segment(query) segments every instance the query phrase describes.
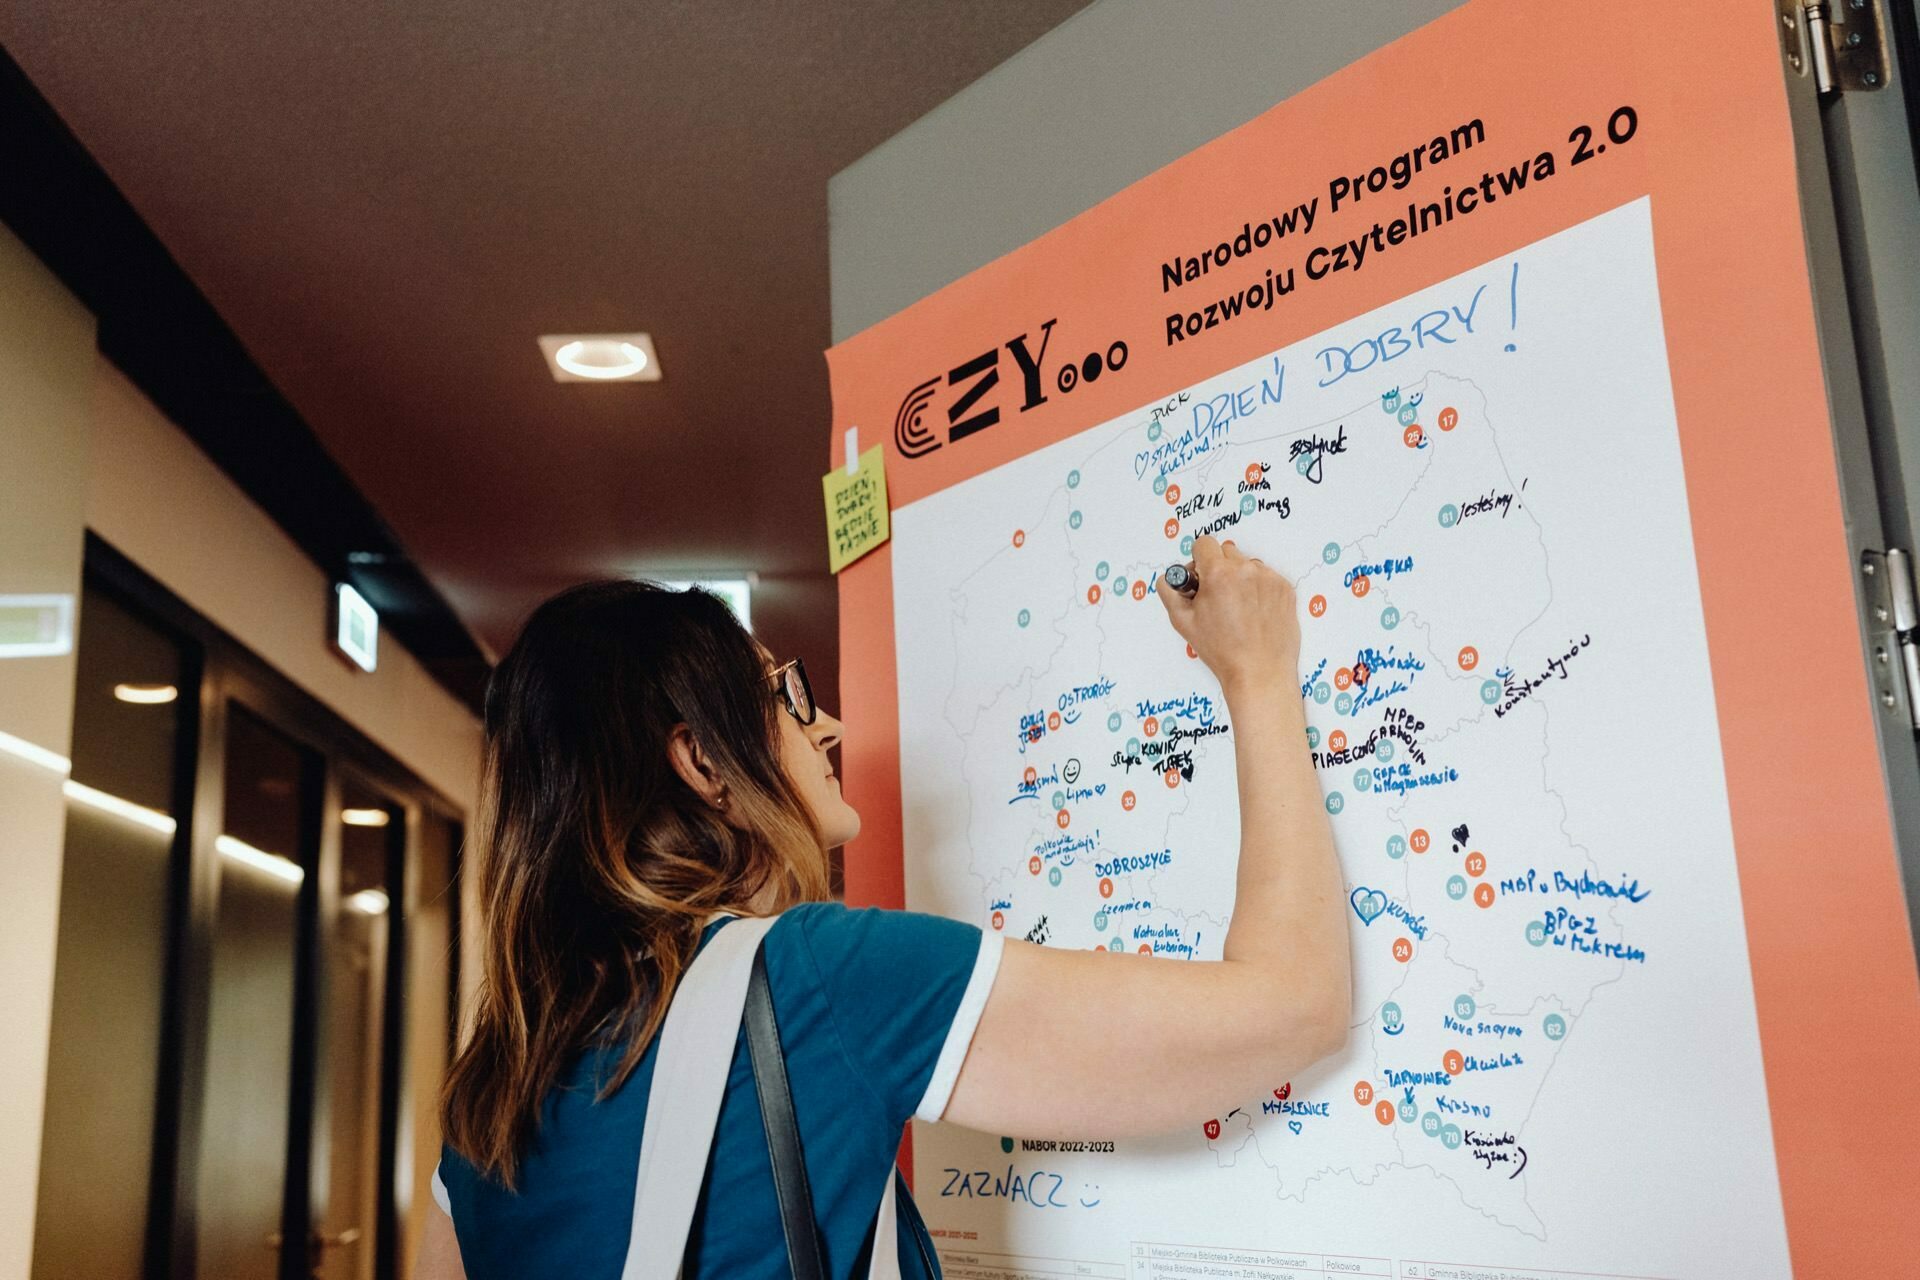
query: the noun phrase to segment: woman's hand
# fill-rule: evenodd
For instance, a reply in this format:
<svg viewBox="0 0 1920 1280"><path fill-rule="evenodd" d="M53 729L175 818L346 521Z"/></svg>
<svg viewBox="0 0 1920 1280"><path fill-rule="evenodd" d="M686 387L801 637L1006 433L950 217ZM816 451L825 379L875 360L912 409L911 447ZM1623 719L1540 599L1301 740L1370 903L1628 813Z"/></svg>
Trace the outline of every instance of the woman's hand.
<svg viewBox="0 0 1920 1280"><path fill-rule="evenodd" d="M1194 566L1202 586L1192 599L1163 586L1158 592L1175 629L1212 670L1230 699L1251 683L1274 680L1290 685L1297 682L1300 634L1294 589L1287 579L1258 560L1247 557L1232 541L1221 543L1206 535L1193 543Z"/></svg>

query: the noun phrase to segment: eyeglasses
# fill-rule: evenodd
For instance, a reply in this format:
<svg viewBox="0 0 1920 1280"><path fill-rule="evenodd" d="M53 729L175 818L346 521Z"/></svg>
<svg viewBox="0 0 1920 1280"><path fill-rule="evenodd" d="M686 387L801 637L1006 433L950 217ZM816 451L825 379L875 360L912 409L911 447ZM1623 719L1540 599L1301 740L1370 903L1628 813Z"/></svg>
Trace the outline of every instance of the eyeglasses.
<svg viewBox="0 0 1920 1280"><path fill-rule="evenodd" d="M777 683L777 693L786 710L803 726L811 726L817 718L817 708L803 662L797 657L774 669L767 678Z"/></svg>

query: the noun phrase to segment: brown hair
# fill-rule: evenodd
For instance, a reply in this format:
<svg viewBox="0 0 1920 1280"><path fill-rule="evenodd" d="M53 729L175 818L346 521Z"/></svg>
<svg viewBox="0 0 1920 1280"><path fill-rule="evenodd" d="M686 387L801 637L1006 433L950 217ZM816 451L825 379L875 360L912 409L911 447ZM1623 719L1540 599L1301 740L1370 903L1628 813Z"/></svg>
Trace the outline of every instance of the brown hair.
<svg viewBox="0 0 1920 1280"><path fill-rule="evenodd" d="M703 591L673 591L642 582L612 581L571 588L538 607L489 681L484 708L484 770L473 847L483 914L483 974L469 1038L450 1069L440 1102L449 1145L476 1168L511 1190L543 1099L571 1057L599 1035L624 1035L625 1052L598 1095L604 1098L624 1084L658 1031L677 983L693 958L705 917L722 908L742 914L828 896L828 864L820 830L780 764L778 709L761 650L722 602ZM680 778L669 761L668 738L684 722L727 787L727 821Z"/></svg>

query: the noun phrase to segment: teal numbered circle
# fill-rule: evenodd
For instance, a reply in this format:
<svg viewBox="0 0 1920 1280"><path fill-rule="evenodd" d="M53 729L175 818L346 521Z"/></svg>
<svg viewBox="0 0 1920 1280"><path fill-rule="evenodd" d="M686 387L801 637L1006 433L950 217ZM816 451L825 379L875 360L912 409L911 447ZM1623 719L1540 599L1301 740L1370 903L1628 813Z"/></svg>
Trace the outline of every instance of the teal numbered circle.
<svg viewBox="0 0 1920 1280"><path fill-rule="evenodd" d="M1069 471L1067 478L1067 484L1069 488L1077 488L1081 479L1081 473L1076 469Z"/></svg>
<svg viewBox="0 0 1920 1280"><path fill-rule="evenodd" d="M1450 899L1458 901L1466 897L1468 890L1468 884L1464 877L1457 874L1450 877L1446 883L1446 891Z"/></svg>
<svg viewBox="0 0 1920 1280"><path fill-rule="evenodd" d="M1362 768L1355 771L1352 783L1354 789L1358 792L1368 792L1371 788L1371 771L1367 768Z"/></svg>
<svg viewBox="0 0 1920 1280"><path fill-rule="evenodd" d="M1491 705L1498 701L1503 690L1502 682L1492 679L1488 679L1482 683L1480 690L1480 697L1484 704Z"/></svg>
<svg viewBox="0 0 1920 1280"><path fill-rule="evenodd" d="M1397 414L1397 418L1401 426L1409 426L1414 425L1418 417L1417 408L1411 402L1400 406Z"/></svg>
<svg viewBox="0 0 1920 1280"><path fill-rule="evenodd" d="M1160 438L1162 431L1161 425L1157 420L1148 425L1147 434L1149 441L1156 441Z"/></svg>
<svg viewBox="0 0 1920 1280"><path fill-rule="evenodd" d="M1194 540L1193 536L1187 535L1181 539L1180 547L1182 556L1191 556L1193 550Z"/></svg>
<svg viewBox="0 0 1920 1280"><path fill-rule="evenodd" d="M1336 791L1328 794L1325 801L1326 810L1330 814L1338 814L1344 809L1344 798L1342 793Z"/></svg>
<svg viewBox="0 0 1920 1280"><path fill-rule="evenodd" d="M1459 1020L1464 1021L1473 1017L1477 1009L1477 1004L1471 996L1463 993L1455 998L1453 1005L1454 1016Z"/></svg>
<svg viewBox="0 0 1920 1280"><path fill-rule="evenodd" d="M1351 693L1343 691L1336 696L1335 703L1335 708L1338 713L1343 715L1350 714L1353 708L1354 699Z"/></svg>
<svg viewBox="0 0 1920 1280"><path fill-rule="evenodd" d="M1127 580L1123 577L1115 577L1112 584L1112 590L1117 595L1122 595L1126 592L1127 586Z"/></svg>
<svg viewBox="0 0 1920 1280"><path fill-rule="evenodd" d="M1394 834L1389 837L1386 843L1386 852L1391 859L1398 860L1405 856L1407 849L1406 838L1398 834Z"/></svg>
<svg viewBox="0 0 1920 1280"><path fill-rule="evenodd" d="M1017 622L1018 626L1024 629L1029 625L1031 618L1030 610L1025 609L1021 609L1017 616Z"/></svg>
<svg viewBox="0 0 1920 1280"><path fill-rule="evenodd" d="M1307 740L1310 750L1319 748L1321 740L1321 734L1317 727L1309 725L1306 731Z"/></svg>
<svg viewBox="0 0 1920 1280"><path fill-rule="evenodd" d="M1333 690L1329 684L1323 681L1314 685L1313 696L1316 703L1324 705L1331 699Z"/></svg>
<svg viewBox="0 0 1920 1280"><path fill-rule="evenodd" d="M1108 919L1106 912L1103 910L1095 914L1093 918L1094 927L1098 930L1103 932L1107 929Z"/></svg>
<svg viewBox="0 0 1920 1280"><path fill-rule="evenodd" d="M1068 521L1070 528L1077 530L1081 527L1083 520L1082 512L1075 510L1069 514Z"/></svg>
<svg viewBox="0 0 1920 1280"><path fill-rule="evenodd" d="M1335 542L1328 542L1322 549L1322 558L1324 563L1329 564L1335 563L1339 560L1341 552L1339 544Z"/></svg>
<svg viewBox="0 0 1920 1280"><path fill-rule="evenodd" d="M1396 750L1392 739L1381 738L1375 746L1375 757L1383 763L1390 762L1393 758Z"/></svg>
<svg viewBox="0 0 1920 1280"><path fill-rule="evenodd" d="M1095 575L1097 580L1104 581L1108 575L1110 568L1108 562L1101 561L1096 564Z"/></svg>
<svg viewBox="0 0 1920 1280"><path fill-rule="evenodd" d="M1534 947L1542 947L1546 941L1546 930L1542 921L1532 921L1527 924L1525 932L1527 942Z"/></svg>
<svg viewBox="0 0 1920 1280"><path fill-rule="evenodd" d="M1431 1138L1438 1138L1443 1128L1442 1118L1435 1112L1429 1111L1422 1115L1420 1122L1422 1133Z"/></svg>
<svg viewBox="0 0 1920 1280"><path fill-rule="evenodd" d="M1381 1006L1380 1013L1380 1023L1390 1032L1397 1033L1402 1023L1403 1015L1402 1009L1396 1002L1388 1001Z"/></svg>
<svg viewBox="0 0 1920 1280"><path fill-rule="evenodd" d="M1110 731L1117 731L1122 727L1123 719L1121 713L1117 712L1110 713L1107 722L1107 726Z"/></svg>
<svg viewBox="0 0 1920 1280"><path fill-rule="evenodd" d="M1122 951L1124 945L1122 939L1116 936L1110 939L1108 945L1109 952L1118 952Z"/></svg>
<svg viewBox="0 0 1920 1280"><path fill-rule="evenodd" d="M1542 1025L1542 1030L1547 1039L1557 1041L1563 1039L1567 1030L1567 1025L1563 1016L1557 1013L1553 1013L1546 1016Z"/></svg>
<svg viewBox="0 0 1920 1280"><path fill-rule="evenodd" d="M1240 511L1243 516L1254 514L1257 506L1257 500L1253 494L1247 494L1242 497L1240 504Z"/></svg>
<svg viewBox="0 0 1920 1280"><path fill-rule="evenodd" d="M1440 1139L1444 1147L1450 1150L1458 1149L1462 1143L1463 1137L1462 1131L1458 1125L1448 1124L1443 1126L1440 1135Z"/></svg>
<svg viewBox="0 0 1920 1280"><path fill-rule="evenodd" d="M1401 619L1400 611L1395 606L1387 606L1382 612L1380 620L1383 629L1390 631L1396 629Z"/></svg>
<svg viewBox="0 0 1920 1280"><path fill-rule="evenodd" d="M1382 395L1382 411L1389 414L1395 413L1399 406L1400 398L1400 391L1396 388Z"/></svg>
<svg viewBox="0 0 1920 1280"><path fill-rule="evenodd" d="M1062 881L1062 873L1059 867L1054 867L1049 870L1048 876L1049 884L1055 887L1059 886Z"/></svg>
<svg viewBox="0 0 1920 1280"><path fill-rule="evenodd" d="M1459 509L1455 504L1449 503L1444 505L1439 509L1438 516L1439 525L1443 528L1452 528L1459 522Z"/></svg>
<svg viewBox="0 0 1920 1280"><path fill-rule="evenodd" d="M1126 744L1126 755L1137 758L1141 756L1142 746L1140 739L1137 737L1131 737Z"/></svg>
<svg viewBox="0 0 1920 1280"><path fill-rule="evenodd" d="M1411 1123L1417 1118L1418 1110L1415 1104L1404 1100L1398 1107L1398 1114L1401 1121L1405 1123Z"/></svg>
<svg viewBox="0 0 1920 1280"><path fill-rule="evenodd" d="M1309 453L1304 453L1295 460L1295 471L1304 477L1311 470L1313 462L1313 455Z"/></svg>
<svg viewBox="0 0 1920 1280"><path fill-rule="evenodd" d="M1160 726L1161 731L1170 734L1176 727L1176 721L1171 717L1166 717L1160 720Z"/></svg>
<svg viewBox="0 0 1920 1280"><path fill-rule="evenodd" d="M1156 496L1163 495L1167 487L1167 481L1165 475L1155 476L1153 484L1153 491Z"/></svg>
<svg viewBox="0 0 1920 1280"><path fill-rule="evenodd" d="M1051 808L1057 812L1065 807L1065 798L1063 791L1055 791L1051 797Z"/></svg>

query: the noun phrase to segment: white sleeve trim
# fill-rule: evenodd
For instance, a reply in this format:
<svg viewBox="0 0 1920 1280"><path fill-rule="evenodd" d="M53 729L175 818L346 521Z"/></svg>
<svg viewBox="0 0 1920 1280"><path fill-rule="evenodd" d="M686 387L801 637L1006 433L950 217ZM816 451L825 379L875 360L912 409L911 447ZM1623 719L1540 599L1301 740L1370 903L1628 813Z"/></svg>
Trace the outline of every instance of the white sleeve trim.
<svg viewBox="0 0 1920 1280"><path fill-rule="evenodd" d="M914 1114L916 1118L930 1123L940 1120L944 1113L994 983L1004 950L1004 936L983 930L981 943L972 972L935 1065L930 1081Z"/></svg>
<svg viewBox="0 0 1920 1280"><path fill-rule="evenodd" d="M435 1202L448 1217L452 1216L449 1193L441 1175L437 1164L431 1176L430 1184L432 1196Z"/></svg>

